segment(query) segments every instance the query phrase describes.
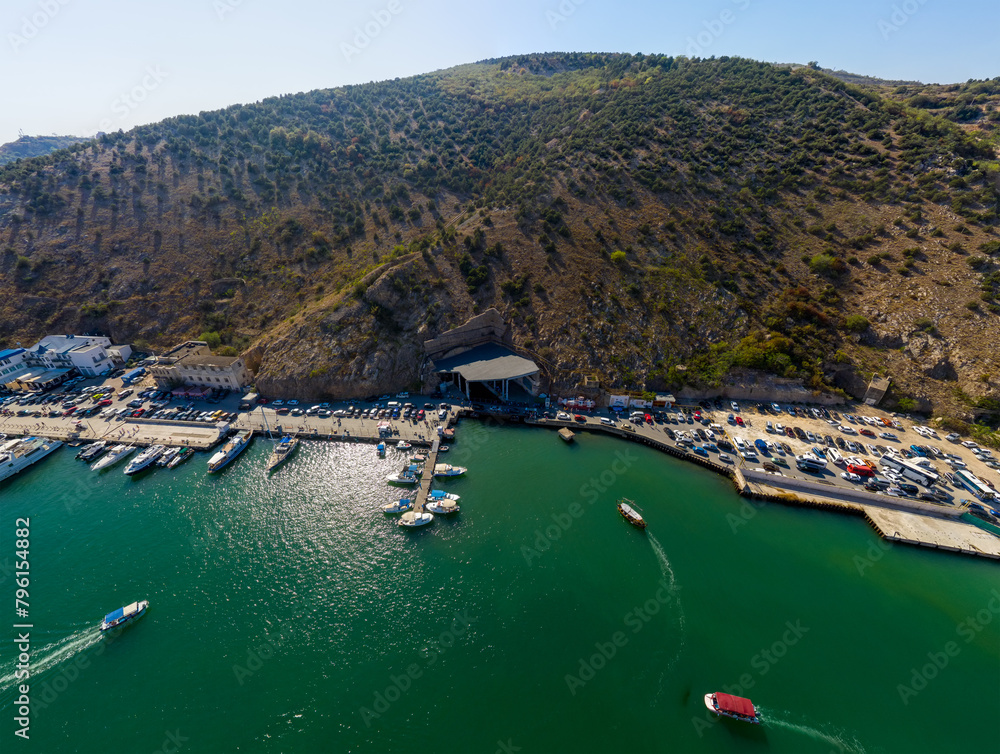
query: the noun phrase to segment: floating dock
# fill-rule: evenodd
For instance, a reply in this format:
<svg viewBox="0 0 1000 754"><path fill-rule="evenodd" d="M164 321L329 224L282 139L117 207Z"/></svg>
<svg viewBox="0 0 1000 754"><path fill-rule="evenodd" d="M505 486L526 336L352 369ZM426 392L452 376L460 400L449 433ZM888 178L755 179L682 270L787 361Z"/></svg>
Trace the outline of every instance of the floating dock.
<svg viewBox="0 0 1000 754"><path fill-rule="evenodd" d="M433 442L424 462L424 471L421 477L416 496L413 510L416 512L422 512L430 491L434 478L434 472L440 445L440 438L436 438Z"/></svg>
<svg viewBox="0 0 1000 754"><path fill-rule="evenodd" d="M559 429L558 434L561 439L568 443L572 442L575 438L575 434L566 427Z"/></svg>

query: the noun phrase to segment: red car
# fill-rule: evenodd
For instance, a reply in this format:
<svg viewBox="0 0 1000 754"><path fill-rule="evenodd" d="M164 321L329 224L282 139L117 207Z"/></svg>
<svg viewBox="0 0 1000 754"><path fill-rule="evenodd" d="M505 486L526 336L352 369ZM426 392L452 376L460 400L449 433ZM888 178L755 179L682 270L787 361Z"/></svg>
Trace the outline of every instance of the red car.
<svg viewBox="0 0 1000 754"><path fill-rule="evenodd" d="M100 407L104 407L112 405L113 400L105 398L98 402L98 406Z"/></svg>
<svg viewBox="0 0 1000 754"><path fill-rule="evenodd" d="M290 411L291 410L287 407L281 407L277 409L276 410L276 414L283 415L287 415Z"/></svg>
<svg viewBox="0 0 1000 754"><path fill-rule="evenodd" d="M876 437L875 433L871 430L866 428L862 428L858 430L860 434L871 437Z"/></svg>
<svg viewBox="0 0 1000 754"><path fill-rule="evenodd" d="M421 410L418 411L417 416L417 420L423 420L425 417L425 411L421 409Z"/></svg>
<svg viewBox="0 0 1000 754"><path fill-rule="evenodd" d="M744 422L742 418L743 417L737 416L735 418L736 423L740 426L744 426Z"/></svg>
<svg viewBox="0 0 1000 754"><path fill-rule="evenodd" d="M141 417L145 414L145 409L140 408L132 412L131 416L137 418Z"/></svg>
<svg viewBox="0 0 1000 754"><path fill-rule="evenodd" d="M586 422L586 418L582 415L577 414L575 415L574 416L574 420L578 422Z"/></svg>
<svg viewBox="0 0 1000 754"><path fill-rule="evenodd" d="M63 413L63 417L67 417L71 415L76 411L76 407L74 406L68 409Z"/></svg>

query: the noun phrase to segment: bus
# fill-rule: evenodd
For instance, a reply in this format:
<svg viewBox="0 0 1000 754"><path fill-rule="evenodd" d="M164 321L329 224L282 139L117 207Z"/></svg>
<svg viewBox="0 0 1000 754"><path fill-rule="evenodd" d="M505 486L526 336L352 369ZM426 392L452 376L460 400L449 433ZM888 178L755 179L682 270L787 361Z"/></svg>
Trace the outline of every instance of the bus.
<svg viewBox="0 0 1000 754"><path fill-rule="evenodd" d="M121 381L123 385L130 385L142 377L146 371L144 367L139 367L130 371L121 377Z"/></svg>
<svg viewBox="0 0 1000 754"><path fill-rule="evenodd" d="M939 479L939 475L932 471L923 468L899 456L892 454L887 454L882 456L879 462L883 468L891 469L902 476L906 478L919 483L926 487L934 486Z"/></svg>
<svg viewBox="0 0 1000 754"><path fill-rule="evenodd" d="M961 486L981 500L989 502L993 502L997 500L997 493L988 485L966 469L959 469L954 472L955 478Z"/></svg>

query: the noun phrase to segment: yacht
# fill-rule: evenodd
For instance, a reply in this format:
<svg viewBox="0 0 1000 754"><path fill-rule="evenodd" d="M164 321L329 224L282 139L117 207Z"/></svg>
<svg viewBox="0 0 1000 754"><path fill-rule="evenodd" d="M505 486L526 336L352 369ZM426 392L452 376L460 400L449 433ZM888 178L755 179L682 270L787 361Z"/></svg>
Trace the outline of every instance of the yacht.
<svg viewBox="0 0 1000 754"><path fill-rule="evenodd" d="M91 466L92 471L100 471L114 465L129 455L135 450L134 446L121 444L111 447L103 457Z"/></svg>
<svg viewBox="0 0 1000 754"><path fill-rule="evenodd" d="M266 469L269 473L289 458L298 446L299 440L286 435L276 444L267 462Z"/></svg>
<svg viewBox="0 0 1000 754"><path fill-rule="evenodd" d="M100 629L103 632L122 627L127 623L136 621L143 615L148 607L148 601L141 601L132 603L124 607L118 609L106 615L101 624Z"/></svg>
<svg viewBox="0 0 1000 754"><path fill-rule="evenodd" d="M437 498L428 501L425 506L426 510L432 513L446 515L458 513L460 509L458 505L455 501L444 498Z"/></svg>
<svg viewBox="0 0 1000 754"><path fill-rule="evenodd" d="M433 514L426 512L416 512L410 511L403 514L397 524L402 527L414 528L430 524L433 520Z"/></svg>
<svg viewBox="0 0 1000 754"><path fill-rule="evenodd" d="M107 441L101 440L86 446L76 454L76 459L88 462L101 454L107 446Z"/></svg>
<svg viewBox="0 0 1000 754"><path fill-rule="evenodd" d="M153 445L145 450L128 464L123 472L127 475L134 475L153 464L166 450L166 446L162 445Z"/></svg>
<svg viewBox="0 0 1000 754"><path fill-rule="evenodd" d="M252 430L246 430L241 432L226 442L222 449L213 455L208 462L208 473L215 473L219 471L227 465L241 453L249 444L252 437Z"/></svg>
<svg viewBox="0 0 1000 754"><path fill-rule="evenodd" d="M173 447L168 449L156 460L156 466L165 467L180 453L180 447Z"/></svg>
<svg viewBox="0 0 1000 754"><path fill-rule="evenodd" d="M167 469L173 469L194 455L194 450L189 447L183 447L173 459L171 459L167 465Z"/></svg>
<svg viewBox="0 0 1000 754"><path fill-rule="evenodd" d="M453 466L449 464L436 464L434 470L434 477L445 478L459 476L465 474L467 470L465 467L457 466Z"/></svg>
<svg viewBox="0 0 1000 754"><path fill-rule="evenodd" d="M8 478L49 455L64 444L60 441L39 437L29 437L24 439L9 440L0 447L0 480Z"/></svg>

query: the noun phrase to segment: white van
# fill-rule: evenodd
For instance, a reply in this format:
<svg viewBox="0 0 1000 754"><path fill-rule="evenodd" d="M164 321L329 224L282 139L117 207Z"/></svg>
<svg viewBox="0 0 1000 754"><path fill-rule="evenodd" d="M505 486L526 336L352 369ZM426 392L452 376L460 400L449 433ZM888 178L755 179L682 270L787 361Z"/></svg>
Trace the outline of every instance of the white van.
<svg viewBox="0 0 1000 754"><path fill-rule="evenodd" d="M608 426L614 426L615 424L613 420L607 417L601 417L599 422L603 425Z"/></svg>
<svg viewBox="0 0 1000 754"><path fill-rule="evenodd" d="M400 408L401 406L400 402L396 401L390 401L387 403L387 407L391 412L391 410Z"/></svg>

